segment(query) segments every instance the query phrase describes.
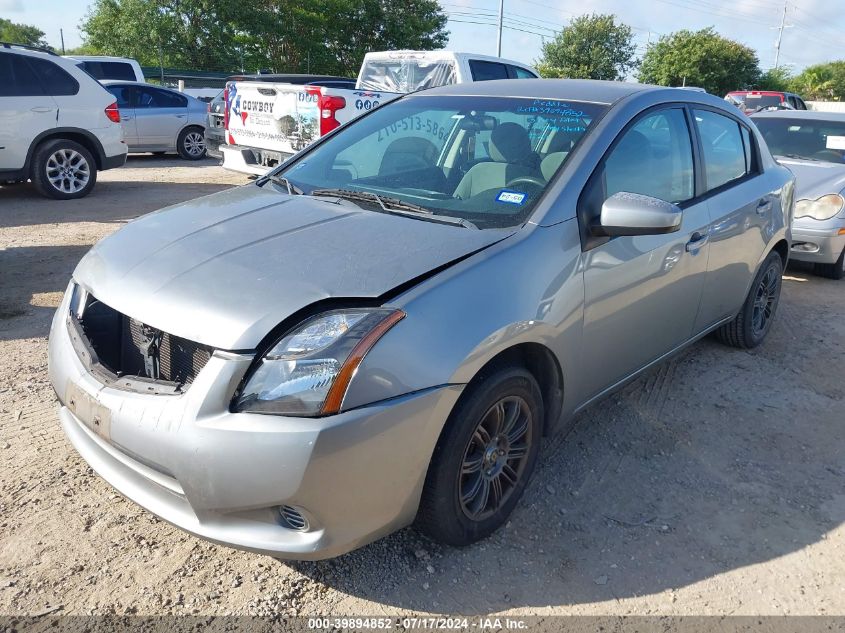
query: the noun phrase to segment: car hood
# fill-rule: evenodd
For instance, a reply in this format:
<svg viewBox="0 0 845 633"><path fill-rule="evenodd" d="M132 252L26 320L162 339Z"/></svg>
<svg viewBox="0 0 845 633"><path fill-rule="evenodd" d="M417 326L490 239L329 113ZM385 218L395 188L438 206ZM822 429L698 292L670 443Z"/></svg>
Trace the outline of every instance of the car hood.
<svg viewBox="0 0 845 633"><path fill-rule="evenodd" d="M406 218L363 209L348 201L281 194L270 183L264 187L248 185L177 205L139 218L97 244L78 264L73 278L99 300L121 312L168 333L217 348L231 350L253 349L280 321L314 302L332 298L378 298L400 285L494 243L515 232L471 229Z"/></svg>
<svg viewBox="0 0 845 633"><path fill-rule="evenodd" d="M809 161L786 158L779 158L779 162L791 170L796 175L796 200L805 199L815 199L827 194L842 192L845 187L845 164L839 164L817 161Z"/></svg>

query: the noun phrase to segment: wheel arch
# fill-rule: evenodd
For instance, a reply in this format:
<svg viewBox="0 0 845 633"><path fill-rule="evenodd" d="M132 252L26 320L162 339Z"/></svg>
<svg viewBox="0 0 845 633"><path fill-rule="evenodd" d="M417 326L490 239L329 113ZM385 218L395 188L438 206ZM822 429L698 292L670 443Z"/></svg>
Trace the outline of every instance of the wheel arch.
<svg viewBox="0 0 845 633"><path fill-rule="evenodd" d="M490 374L507 367L519 366L529 371L538 383L543 399L544 410L543 431L547 436L556 426L562 411L564 382L562 369L554 353L545 344L534 342L522 342L500 351L487 361L475 374L464 389L464 394L469 393L474 385Z"/></svg>
<svg viewBox="0 0 845 633"><path fill-rule="evenodd" d="M39 146L46 142L54 140L70 140L78 143L87 149L93 156L97 170L102 170L105 156L102 145L95 135L89 131L78 128L62 127L48 129L38 135L31 143L27 154L27 158L25 168L25 172L31 175L33 157Z"/></svg>

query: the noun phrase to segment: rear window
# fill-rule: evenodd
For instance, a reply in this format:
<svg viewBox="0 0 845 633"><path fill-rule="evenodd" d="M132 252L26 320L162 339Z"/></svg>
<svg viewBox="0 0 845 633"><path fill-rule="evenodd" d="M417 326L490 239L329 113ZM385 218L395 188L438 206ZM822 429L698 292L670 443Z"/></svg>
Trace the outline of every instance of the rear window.
<svg viewBox="0 0 845 633"><path fill-rule="evenodd" d="M745 110L755 110L759 108L763 108L773 106L777 106L784 102L782 95L770 95L732 93L725 98L733 103L742 104Z"/></svg>
<svg viewBox="0 0 845 633"><path fill-rule="evenodd" d="M475 81L482 81L502 79L507 79L508 75L507 68L505 64L480 60L470 60L469 63L474 82Z"/></svg>
<svg viewBox="0 0 845 633"><path fill-rule="evenodd" d="M368 90L407 93L439 86L454 84L456 80L456 72L454 63L450 60L437 60L433 61L409 58L407 59L365 61L361 71L359 82L361 89Z"/></svg>
<svg viewBox="0 0 845 633"><path fill-rule="evenodd" d="M845 121L796 119L789 118L754 116L754 122L761 133L772 153L779 156L840 164L845 163Z"/></svg>
<svg viewBox="0 0 845 633"><path fill-rule="evenodd" d="M131 64L124 62L92 61L83 61L81 65L84 69L88 73L98 80L104 80L108 79L117 80L126 80L133 81L137 79L133 68Z"/></svg>

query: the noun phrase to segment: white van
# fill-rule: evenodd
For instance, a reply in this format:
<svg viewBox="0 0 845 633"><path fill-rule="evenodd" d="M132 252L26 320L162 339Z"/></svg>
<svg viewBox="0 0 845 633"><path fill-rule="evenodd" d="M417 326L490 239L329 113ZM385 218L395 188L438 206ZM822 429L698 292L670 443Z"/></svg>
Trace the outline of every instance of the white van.
<svg viewBox="0 0 845 633"><path fill-rule="evenodd" d="M73 56L64 56L69 59L77 61L79 66L97 80L119 80L144 82L145 80L141 67L136 60L128 58L104 56L86 56L77 55Z"/></svg>

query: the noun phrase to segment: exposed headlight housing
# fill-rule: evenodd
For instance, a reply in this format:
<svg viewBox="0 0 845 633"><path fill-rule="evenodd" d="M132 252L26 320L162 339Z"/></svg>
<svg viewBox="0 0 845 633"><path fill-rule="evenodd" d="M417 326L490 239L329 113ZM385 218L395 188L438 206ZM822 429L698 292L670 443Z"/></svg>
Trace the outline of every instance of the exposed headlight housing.
<svg viewBox="0 0 845 633"><path fill-rule="evenodd" d="M339 412L342 402L351 379L366 354L381 337L406 315L400 310L377 308L362 308L326 312L307 320L282 337L256 364L236 398L234 407L236 411L307 417L329 415Z"/></svg>
<svg viewBox="0 0 845 633"><path fill-rule="evenodd" d="M835 217L845 206L845 199L839 194L828 194L814 200L803 199L796 202L795 207L795 218L808 217L818 220L825 220Z"/></svg>

